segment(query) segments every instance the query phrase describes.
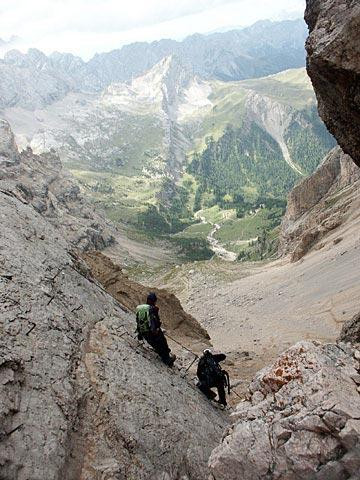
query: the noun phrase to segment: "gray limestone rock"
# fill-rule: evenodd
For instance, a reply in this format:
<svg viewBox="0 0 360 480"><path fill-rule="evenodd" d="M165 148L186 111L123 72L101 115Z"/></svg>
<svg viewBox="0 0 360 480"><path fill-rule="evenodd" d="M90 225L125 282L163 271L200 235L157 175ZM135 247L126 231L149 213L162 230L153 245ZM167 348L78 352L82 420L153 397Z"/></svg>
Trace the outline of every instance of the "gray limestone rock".
<svg viewBox="0 0 360 480"><path fill-rule="evenodd" d="M8 123L4 120L0 118L0 168L5 166L9 166L15 164L19 162L19 156L15 142L13 134ZM0 180L1 178L1 169L0 171Z"/></svg>
<svg viewBox="0 0 360 480"><path fill-rule="evenodd" d="M290 255L292 261L298 261L322 239L346 220L351 205L356 203L359 193L360 168L356 165L348 155L344 154L340 147L336 147L327 155L322 163L314 173L295 186L288 196L287 210L283 218L280 235L279 252L283 255Z"/></svg>
<svg viewBox="0 0 360 480"><path fill-rule="evenodd" d="M345 322L342 328L339 338L340 341L354 343L354 344L359 343L360 345L360 313L358 314L357 314L352 318Z"/></svg>
<svg viewBox="0 0 360 480"><path fill-rule="evenodd" d="M272 480L306 480L360 478L359 464L360 442L360 395L353 377L360 372L359 351L342 343L338 345L329 344L324 345L314 342L300 342L283 353L274 364L260 371L250 385L248 400L239 404L233 416L234 424L228 431L219 447L212 452L209 462L213 476L218 480ZM264 399L259 403L262 394Z"/></svg>

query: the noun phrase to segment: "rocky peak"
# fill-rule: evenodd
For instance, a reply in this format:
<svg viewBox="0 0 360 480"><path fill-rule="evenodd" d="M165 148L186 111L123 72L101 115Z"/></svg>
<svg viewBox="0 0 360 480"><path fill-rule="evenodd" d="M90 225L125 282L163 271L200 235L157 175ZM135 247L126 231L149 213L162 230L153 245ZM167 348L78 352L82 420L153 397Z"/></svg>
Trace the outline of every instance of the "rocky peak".
<svg viewBox="0 0 360 480"><path fill-rule="evenodd" d="M63 72L72 73L76 74L80 69L84 67L85 63L81 58L68 53L53 52L49 57L49 59L53 68L58 69Z"/></svg>
<svg viewBox="0 0 360 480"><path fill-rule="evenodd" d="M176 102L180 93L189 83L193 76L193 74L190 66L181 61L180 58L175 55L170 55L164 58L143 75L134 79L131 85L136 89L144 84L151 85L154 90L158 90L162 95L164 100L170 104L172 104Z"/></svg>
<svg viewBox="0 0 360 480"><path fill-rule="evenodd" d="M189 84L194 77L193 71L190 65L183 61L176 55L170 55L166 60L166 67L164 71L163 79L163 83L167 90L164 92L167 101L171 104L175 102L178 98L178 97Z"/></svg>
<svg viewBox="0 0 360 480"><path fill-rule="evenodd" d="M48 57L44 53L39 50L34 48L30 48L26 54L23 53L17 50L11 50L5 54L4 58L4 62L8 64L23 68L28 67L40 70L46 65L48 64Z"/></svg>
<svg viewBox="0 0 360 480"><path fill-rule="evenodd" d="M98 92L112 84L131 81L133 77L141 76L165 57L176 56L202 79L239 80L244 78L259 77L286 69L304 66L304 56L303 41L305 33L305 26L302 20L287 22L269 22L263 24L259 34L259 25L238 31L218 33L210 35L194 35L181 42L173 40L162 40L150 43L138 42L107 53L96 54L92 59L86 62L70 54L53 54L47 57L36 49L31 49L26 54L13 50L5 55L4 60L0 60L0 107L19 106L30 110L49 104L64 97L69 91ZM39 89L34 85L34 71L43 73L37 78ZM183 79L176 74L176 68L172 68L173 76L182 83ZM11 82L15 78L17 89ZM172 102L170 89L168 102Z"/></svg>
<svg viewBox="0 0 360 480"><path fill-rule="evenodd" d="M168 117L174 120L177 115L177 107L185 90L189 85L194 77L190 66L183 62L177 56L171 55L164 58L145 73L136 77L129 82L110 85L102 94L102 101L108 104L115 104L121 109L140 112L147 114L151 111L163 117Z"/></svg>

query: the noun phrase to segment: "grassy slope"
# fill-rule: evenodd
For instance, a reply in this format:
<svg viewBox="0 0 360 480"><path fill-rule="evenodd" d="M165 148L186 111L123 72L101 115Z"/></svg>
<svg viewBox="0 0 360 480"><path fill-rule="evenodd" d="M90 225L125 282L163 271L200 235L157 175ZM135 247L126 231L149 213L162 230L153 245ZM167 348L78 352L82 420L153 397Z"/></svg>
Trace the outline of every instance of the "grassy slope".
<svg viewBox="0 0 360 480"><path fill-rule="evenodd" d="M247 215L243 218L237 219L231 219L225 222L220 230L214 235L228 250L238 253L246 248L247 248L249 242L257 238L263 230L269 231L271 236L275 237L277 233L276 230L276 225L281 218L281 210L276 208L271 209L261 209L251 215Z"/></svg>
<svg viewBox="0 0 360 480"><path fill-rule="evenodd" d="M249 90L265 95L280 103L294 108L300 110L305 109L315 104L315 97L309 77L307 76L305 68L287 70L267 77L236 82L230 82L226 83L218 81L211 82L212 88L212 93L209 99L213 102L214 106L201 122L201 126L196 136L194 151L198 152L203 150L205 146L205 138L210 135L217 139L221 136L227 124L232 124L237 127L241 127L244 118L245 106L245 101Z"/></svg>

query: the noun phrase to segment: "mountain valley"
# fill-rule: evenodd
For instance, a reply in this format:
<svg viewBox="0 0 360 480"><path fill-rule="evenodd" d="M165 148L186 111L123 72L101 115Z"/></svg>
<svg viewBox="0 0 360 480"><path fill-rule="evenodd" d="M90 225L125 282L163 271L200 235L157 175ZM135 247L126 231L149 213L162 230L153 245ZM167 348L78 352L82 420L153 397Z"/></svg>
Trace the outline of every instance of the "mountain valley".
<svg viewBox="0 0 360 480"><path fill-rule="evenodd" d="M304 69L290 70L264 78L235 82L223 82L200 79L175 56L165 58L144 75L124 84L113 84L99 94L69 93L63 99L44 108L32 111L17 107L5 109L3 114L13 127L19 148L30 146L36 154L55 148L66 167L77 177L85 194L104 209L109 219L124 224L136 240L141 230L146 236L171 234L171 242L187 256L194 259L210 258L211 253L207 244L207 229L197 223L194 214L201 209L200 216L225 225L224 234L215 235L231 252L256 259L259 255L247 246L265 232L269 246L260 256L271 255L276 248L277 228L284 210L286 195L298 180L312 172L335 143L320 120L315 109L315 97ZM264 209L255 220L251 218L260 208ZM245 223L247 233L241 234Z"/></svg>

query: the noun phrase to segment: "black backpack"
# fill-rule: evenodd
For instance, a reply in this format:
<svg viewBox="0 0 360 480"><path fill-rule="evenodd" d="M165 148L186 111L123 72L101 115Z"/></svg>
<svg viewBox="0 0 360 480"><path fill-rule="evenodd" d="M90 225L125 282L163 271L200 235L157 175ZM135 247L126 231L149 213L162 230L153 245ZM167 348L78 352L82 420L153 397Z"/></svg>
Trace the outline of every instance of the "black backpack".
<svg viewBox="0 0 360 480"><path fill-rule="evenodd" d="M219 381L223 381L223 371L220 366L218 362L216 361L212 355L206 355L201 357L199 361L198 368L198 373L199 379L206 382L210 387L210 385L218 383Z"/></svg>

